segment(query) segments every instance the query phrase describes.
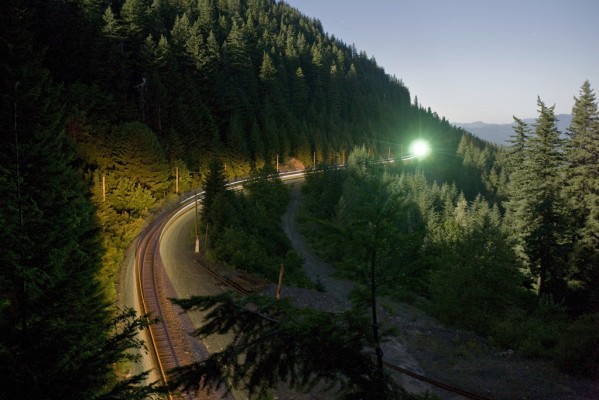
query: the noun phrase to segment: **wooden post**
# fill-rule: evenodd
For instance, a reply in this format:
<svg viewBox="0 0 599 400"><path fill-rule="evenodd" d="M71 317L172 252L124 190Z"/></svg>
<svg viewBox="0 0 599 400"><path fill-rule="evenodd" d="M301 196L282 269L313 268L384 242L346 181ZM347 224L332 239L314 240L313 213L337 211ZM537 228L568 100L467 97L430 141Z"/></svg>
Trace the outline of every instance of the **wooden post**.
<svg viewBox="0 0 599 400"><path fill-rule="evenodd" d="M206 223L205 241L205 250L207 253L207 248L208 232L208 225L210 224Z"/></svg>
<svg viewBox="0 0 599 400"><path fill-rule="evenodd" d="M313 156L313 166L315 169L316 157L316 151L314 151Z"/></svg>
<svg viewBox="0 0 599 400"><path fill-rule="evenodd" d="M194 251L197 255L199 252L199 233L198 228L199 230L198 223L198 199L197 190L195 193L195 229L196 233L195 242L195 247Z"/></svg>
<svg viewBox="0 0 599 400"><path fill-rule="evenodd" d="M276 294L276 299L279 300L280 300L280 296L282 283L284 271L284 266L285 265L281 264L279 276L277 289Z"/></svg>
<svg viewBox="0 0 599 400"><path fill-rule="evenodd" d="M278 174L279 170L279 156L277 153L276 158L276 171Z"/></svg>
<svg viewBox="0 0 599 400"><path fill-rule="evenodd" d="M106 200L106 184L105 175L103 175L102 178L102 194L103 202L107 201Z"/></svg>
<svg viewBox="0 0 599 400"><path fill-rule="evenodd" d="M176 169L176 194L179 194L179 170L177 166Z"/></svg>

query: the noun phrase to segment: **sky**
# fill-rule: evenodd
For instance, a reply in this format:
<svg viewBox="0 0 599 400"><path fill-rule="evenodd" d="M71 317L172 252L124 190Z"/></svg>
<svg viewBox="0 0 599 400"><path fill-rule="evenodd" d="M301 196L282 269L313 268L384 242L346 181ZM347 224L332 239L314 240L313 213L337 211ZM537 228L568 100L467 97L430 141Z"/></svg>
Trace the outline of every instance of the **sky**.
<svg viewBox="0 0 599 400"><path fill-rule="evenodd" d="M588 79L596 94L599 89L599 0L284 0L305 15L320 20L325 31L348 45L354 44L358 51L363 51L389 74L401 79L422 106L427 107L453 123L482 121L488 123L513 123L513 116L520 118L536 118L538 114L537 97L548 106L555 106L556 114L569 114L584 81Z"/></svg>

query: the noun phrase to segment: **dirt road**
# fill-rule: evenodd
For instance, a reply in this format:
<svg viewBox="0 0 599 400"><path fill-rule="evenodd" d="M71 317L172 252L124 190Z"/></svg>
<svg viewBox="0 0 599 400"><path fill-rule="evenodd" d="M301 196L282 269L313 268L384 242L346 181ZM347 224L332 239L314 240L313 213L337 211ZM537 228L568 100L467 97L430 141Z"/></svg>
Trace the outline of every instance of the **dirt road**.
<svg viewBox="0 0 599 400"><path fill-rule="evenodd" d="M523 359L513 352L491 348L485 340L470 332L447 329L419 310L407 304L399 304L386 301L381 312L383 323L395 326L401 332L384 345L385 359L412 371L457 387L495 399L594 400L599 399L599 382L595 382L575 379L559 372L548 361ZM304 257L306 274L315 281L319 280L326 289L325 293L297 289L285 288L282 294L294 298L297 304L333 311L341 310L348 307L347 295L351 289L353 283L332 278L332 267L311 253L309 247L297 228L296 217L301 198L300 183L293 186L292 199L282 220L283 227L295 250ZM400 382L410 391L420 392L431 388L418 381L403 377ZM443 391L434 392L444 399L461 398Z"/></svg>

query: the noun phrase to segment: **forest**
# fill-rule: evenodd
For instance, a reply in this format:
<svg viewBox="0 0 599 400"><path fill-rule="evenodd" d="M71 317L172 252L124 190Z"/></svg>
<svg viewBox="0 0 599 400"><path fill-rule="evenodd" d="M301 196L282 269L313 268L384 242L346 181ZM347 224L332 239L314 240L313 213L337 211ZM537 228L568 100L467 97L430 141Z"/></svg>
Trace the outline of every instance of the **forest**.
<svg viewBox="0 0 599 400"><path fill-rule="evenodd" d="M371 226L367 219L378 212L381 223L393 227L386 238L377 235L379 261L370 266L403 276L401 289L389 294L418 304L448 324L471 329L529 355L553 358L571 373L582 374L597 366L599 193L597 102L589 82L584 83L574 106L572 126L563 136L556 130L554 110L539 99L539 119L532 127L515 118L513 145L503 149L477 139L421 105L400 78L388 75L371 56L326 33L318 20L306 17L281 0L4 0L0 5L1 132L0 165L0 233L4 250L0 256L0 371L10 384L0 387L0 398L60 398L121 399L149 398L163 389L142 384L144 376L125 376L126 364L135 361L130 349L144 347L135 334L148 323L130 310L116 307L118 279L125 252L152 214L184 192L211 186L216 200L203 209L203 223L215 227L210 256L233 265L241 265L271 280L281 262L288 265L292 284L310 286L300 271L301 259L291 251L276 222L289 195L279 180L270 178L277 169L313 168L305 186L304 228L318 250L350 278L361 279L349 266L359 264L363 255L342 253L359 237L339 237L322 227ZM381 168L377 160L405 155L411 140L426 137L434 151L420 163ZM222 182L248 176L256 177L244 196L220 190ZM392 206L364 211L367 204L377 208L381 199L392 199ZM327 241L338 241L337 254L327 253ZM349 164L345 171L327 170L327 165ZM338 321L340 327L359 323L349 317ZM240 254L233 244L242 242L250 251ZM400 255L411 260L399 266L391 262Z"/></svg>

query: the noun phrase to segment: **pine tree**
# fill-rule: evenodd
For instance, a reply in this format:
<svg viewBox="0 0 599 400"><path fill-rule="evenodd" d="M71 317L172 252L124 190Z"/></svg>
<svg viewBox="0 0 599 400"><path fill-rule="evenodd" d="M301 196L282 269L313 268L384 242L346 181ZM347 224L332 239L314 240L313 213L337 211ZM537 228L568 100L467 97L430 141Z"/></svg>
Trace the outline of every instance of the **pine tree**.
<svg viewBox="0 0 599 400"><path fill-rule="evenodd" d="M143 33L147 28L146 24L148 9L142 0L125 0L121 9L121 15L126 31L131 38L141 38Z"/></svg>
<svg viewBox="0 0 599 400"><path fill-rule="evenodd" d="M236 113L231 118L227 138L227 143L230 148L235 151L237 155L241 157L241 160L245 162L245 161L249 160L249 156L248 145L245 133L245 131L242 119L240 115Z"/></svg>
<svg viewBox="0 0 599 400"><path fill-rule="evenodd" d="M507 231L502 223L498 208L490 208L488 203L479 195L470 205L461 194L454 208L452 202L444 206L449 210L453 209L453 215L431 213L428 225L425 252L437 256L434 260L435 268L431 271L429 288L433 307L437 315L444 323L465 329L474 330L479 333L488 334L496 320L505 316L507 310L520 291L521 279L515 267L515 259Z"/></svg>
<svg viewBox="0 0 599 400"><path fill-rule="evenodd" d="M199 0L197 5L198 11L198 21L203 33L207 35L215 28L215 9L213 4L213 0Z"/></svg>
<svg viewBox="0 0 599 400"><path fill-rule="evenodd" d="M596 97L588 80L583 83L580 91L580 95L575 101L572 111L572 122L568 130L569 139L566 143L566 184L564 188L565 197L569 200L574 228L574 250L568 273L568 282L574 297L570 305L578 311L599 307L599 284L596 279L599 268L599 166L597 162L599 158L599 115Z"/></svg>
<svg viewBox="0 0 599 400"><path fill-rule="evenodd" d="M511 168L509 198L507 206L508 212L507 220L514 224L514 234L519 245L518 250L532 276L537 278L537 289L540 295L552 295L557 301L564 298L564 271L563 265L565 258L563 221L564 205L559 191L563 184L562 168L563 170L562 143L556 124L554 106L548 107L538 98L539 116L536 122L534 134L527 140L527 126L516 118L516 135L514 142L515 146L508 161Z"/></svg>
<svg viewBox="0 0 599 400"><path fill-rule="evenodd" d="M514 135L512 135L510 141L511 145L506 151L505 168L508 179L507 187L508 199L505 203L506 211L506 225L511 227L512 235L515 239L516 253L522 260L524 264L528 264L528 258L524 249L524 239L527 235L527 231L529 227L530 214L527 205L527 200L525 192L529 179L527 166L529 154L529 140L531 135L530 128L527 124L520 119L514 117Z"/></svg>
<svg viewBox="0 0 599 400"><path fill-rule="evenodd" d="M119 383L114 370L116 364L131 357L124 350L142 346L134 336L143 325L130 314L112 315L98 280L101 248L98 238L94 209L87 197L87 189L77 172L78 166L71 143L63 131L63 104L47 70L41 66L41 54L30 34L28 7L18 0L8 0L0 4L0 52L6 56L0 63L2 100L0 113L0 129L3 145L0 149L0 206L1 240L6 249L0 255L0 371L3 383L0 387L0 399L64 399L99 398L110 393L111 398L143 398L151 391L135 385L142 382L139 376Z"/></svg>
<svg viewBox="0 0 599 400"><path fill-rule="evenodd" d="M259 126L258 121L254 120L251 128L249 141L251 150L252 160L254 164L264 163L266 156L265 152L266 152L264 140L264 135L262 131Z"/></svg>
<svg viewBox="0 0 599 400"><path fill-rule="evenodd" d="M223 193L226 189L225 183L224 166L222 162L218 159L215 158L210 161L207 177L206 175L204 187L205 189L204 197L202 201L202 222L209 225L212 221L212 210L213 204L218 195Z"/></svg>
<svg viewBox="0 0 599 400"><path fill-rule="evenodd" d="M260 68L259 76L261 81L266 85L272 85L274 80L276 79L277 70L270 56L266 51L263 54L262 62Z"/></svg>
<svg viewBox="0 0 599 400"><path fill-rule="evenodd" d="M173 42L178 48L183 49L185 46L189 38L191 25L187 14L183 13L182 15L176 17L175 21L171 30L171 35Z"/></svg>
<svg viewBox="0 0 599 400"><path fill-rule="evenodd" d="M121 177L129 177L160 197L164 196L164 191L169 187L168 176L168 167L163 150L154 133L146 126L140 123L129 123L123 125L115 130L112 134L113 152L112 157L114 161L114 167Z"/></svg>
<svg viewBox="0 0 599 400"><path fill-rule="evenodd" d="M383 355L380 345L383 336L377 308L377 301L385 285L397 278L399 264L395 261L402 258L402 233L399 224L403 210L399 196L391 187L391 181L384 171L383 167L367 154L366 148L355 148L348 158L348 177L344 184L342 196L337 206L331 232L331 238L337 248L350 250L352 255L343 263L344 274L360 284L354 302L359 308L364 307L371 314L371 337L374 347L379 378L383 379Z"/></svg>
<svg viewBox="0 0 599 400"><path fill-rule="evenodd" d="M205 324L193 334L202 338L217 333L231 332L233 337L231 344L221 351L213 354L206 360L178 369L176 380L181 387L204 387L215 388L225 386L229 391L235 388L247 390L251 397L266 397L269 390L284 382L293 389L309 391L323 383L323 387L336 397L348 399L378 400L409 399L410 395L396 385L388 374L381 376L368 351L374 344L368 332L368 324L363 315L352 311L334 314L291 306L287 300L278 301L273 298L254 296L237 299L227 295L212 297L196 297L175 301L186 311L200 310L208 313Z"/></svg>
<svg viewBox="0 0 599 400"><path fill-rule="evenodd" d="M235 97L236 102L244 106L246 117L253 111L252 105L257 103L258 91L257 81L255 76L254 67L251 60L248 48L248 40L246 32L242 25L235 22L223 45L223 60L225 68L229 69L231 75L231 81L237 94Z"/></svg>

